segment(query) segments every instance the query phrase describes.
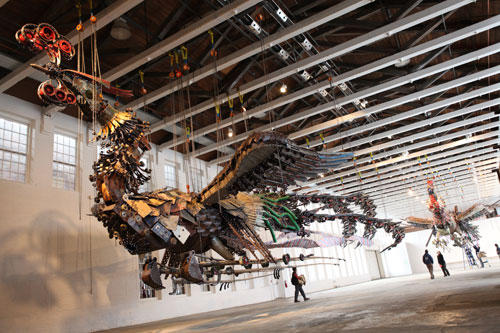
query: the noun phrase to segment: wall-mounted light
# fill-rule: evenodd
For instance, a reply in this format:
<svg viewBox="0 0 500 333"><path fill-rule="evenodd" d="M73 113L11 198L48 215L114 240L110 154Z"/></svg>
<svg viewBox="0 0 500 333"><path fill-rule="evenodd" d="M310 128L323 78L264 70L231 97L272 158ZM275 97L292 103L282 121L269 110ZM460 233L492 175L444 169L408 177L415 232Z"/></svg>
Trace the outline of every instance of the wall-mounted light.
<svg viewBox="0 0 500 333"><path fill-rule="evenodd" d="M283 94L287 92L287 86L284 82L280 88L280 92Z"/></svg>
<svg viewBox="0 0 500 333"><path fill-rule="evenodd" d="M234 133L233 134L233 130L230 126L228 129L228 137L233 137Z"/></svg>

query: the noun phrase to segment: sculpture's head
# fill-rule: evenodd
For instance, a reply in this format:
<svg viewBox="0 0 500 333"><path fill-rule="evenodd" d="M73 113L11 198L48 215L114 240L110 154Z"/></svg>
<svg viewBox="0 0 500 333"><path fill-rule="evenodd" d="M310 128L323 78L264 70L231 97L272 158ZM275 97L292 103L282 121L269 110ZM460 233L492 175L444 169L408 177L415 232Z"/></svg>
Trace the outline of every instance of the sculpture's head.
<svg viewBox="0 0 500 333"><path fill-rule="evenodd" d="M45 23L38 24L40 25L30 24L26 24L16 32L15 36L17 41L32 52L35 54L45 50L49 57L51 63L59 67L62 58L67 60L71 60L75 54L75 50L71 42L65 37L59 34L55 28L49 24Z"/></svg>

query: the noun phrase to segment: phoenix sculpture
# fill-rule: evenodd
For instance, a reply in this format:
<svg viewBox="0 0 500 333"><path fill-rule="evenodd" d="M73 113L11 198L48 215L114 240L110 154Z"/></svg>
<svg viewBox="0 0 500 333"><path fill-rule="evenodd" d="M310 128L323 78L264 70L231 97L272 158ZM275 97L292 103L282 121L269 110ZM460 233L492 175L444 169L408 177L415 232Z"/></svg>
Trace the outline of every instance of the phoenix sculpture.
<svg viewBox="0 0 500 333"><path fill-rule="evenodd" d="M45 65L32 64L34 68L47 74L50 79L40 84L37 94L44 102L61 106L77 105L83 117L98 122L101 128L95 136L103 148L98 161L94 162L90 180L96 188L95 204L91 212L107 230L111 239L116 239L131 255L142 254L161 249L166 250L161 261L154 259L145 264L142 277L144 282L155 289L163 288L160 274L172 275L175 279L200 284L221 282L221 274L234 275L239 273L275 269L274 275L279 278L279 263L286 265L292 260L305 260L307 256L292 258L287 254L280 258L274 258L270 250L274 247L288 247L287 242L280 243L276 233L294 234L298 239L305 239L312 234L306 227L313 222L322 222L340 219L343 225L343 244L357 239L372 239L378 227L393 235L394 243L387 248L398 245L404 237L404 230L397 223L375 218L375 204L365 195L360 193L347 196L286 194L287 188L332 170L350 160L351 154L320 153L296 145L279 133L255 133L246 139L214 180L199 193L186 193L176 189L160 189L155 191L140 193L138 187L148 180L150 172L140 160L142 155L151 148L146 136L150 124L142 121L130 110L119 111L108 103L103 93L122 96L133 96L131 91L113 88L108 81L78 71L60 68L61 59L71 59L75 53L72 44L48 24L27 24L15 34L17 41L33 52L46 51L51 61ZM263 241L259 229L268 231L273 240L270 244ZM364 238L355 235L358 222L364 224ZM217 253L224 259L215 259L204 255L210 249ZM235 270L233 265L241 265L245 269ZM295 244L304 247L316 246L309 242L307 246ZM261 267L252 269L253 264L257 264ZM352 211L357 205L359 212Z"/></svg>
<svg viewBox="0 0 500 333"><path fill-rule="evenodd" d="M471 221L489 213L490 211L486 206L478 204L471 206L463 212L459 212L456 205L452 211L446 209L446 205L444 200L436 194L433 180L427 180L427 190L429 198L427 202L427 207L432 214L432 218L422 218L413 216L403 219L409 224L407 231L415 231L427 229L433 229L432 235L436 236L432 243L437 247L445 249L451 239L454 246L461 247L468 245L472 245L479 240L480 236L478 231L478 227L472 224Z"/></svg>

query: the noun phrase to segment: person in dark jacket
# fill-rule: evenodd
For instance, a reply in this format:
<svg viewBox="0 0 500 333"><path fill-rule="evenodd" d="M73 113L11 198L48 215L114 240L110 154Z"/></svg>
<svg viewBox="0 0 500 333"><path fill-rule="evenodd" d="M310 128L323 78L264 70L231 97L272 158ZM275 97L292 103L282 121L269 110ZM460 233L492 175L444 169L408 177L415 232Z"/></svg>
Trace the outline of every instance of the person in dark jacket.
<svg viewBox="0 0 500 333"><path fill-rule="evenodd" d="M431 279L434 279L433 268L433 260L432 256L428 253L428 250L425 250L425 253L423 257L423 262L427 267L431 276Z"/></svg>
<svg viewBox="0 0 500 333"><path fill-rule="evenodd" d="M305 302L306 301L310 299L306 297L305 293L302 288L302 284L299 281L300 279L297 273L296 267L294 267L293 266L292 271L293 269L291 282L295 287L295 297L294 302L296 303L300 301L298 299L299 291L302 296L303 296Z"/></svg>
<svg viewBox="0 0 500 333"><path fill-rule="evenodd" d="M484 264L481 257L480 252L480 248L479 244L477 244L473 246L474 250L475 250L476 256L478 259L481 265L481 268L484 268Z"/></svg>
<svg viewBox="0 0 500 333"><path fill-rule="evenodd" d="M443 256L440 251L437 251L437 259L440 266L441 267L444 274L444 277L449 276L450 276L450 274L446 267L446 263Z"/></svg>

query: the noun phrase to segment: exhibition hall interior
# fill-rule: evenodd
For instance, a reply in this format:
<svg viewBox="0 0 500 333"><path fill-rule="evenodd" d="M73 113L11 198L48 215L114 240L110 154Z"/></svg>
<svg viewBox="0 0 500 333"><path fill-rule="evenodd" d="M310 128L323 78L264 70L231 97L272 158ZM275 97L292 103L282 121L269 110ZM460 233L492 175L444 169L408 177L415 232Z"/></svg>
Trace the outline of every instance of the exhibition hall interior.
<svg viewBox="0 0 500 333"><path fill-rule="evenodd" d="M500 0L481 0L0 0L0 332L359 332L494 332L500 325L500 54Z"/></svg>

